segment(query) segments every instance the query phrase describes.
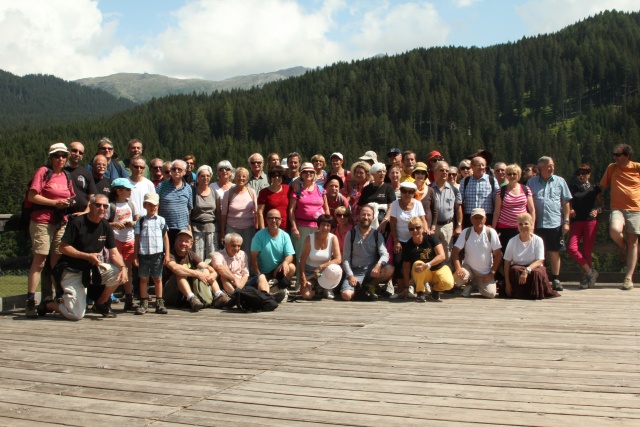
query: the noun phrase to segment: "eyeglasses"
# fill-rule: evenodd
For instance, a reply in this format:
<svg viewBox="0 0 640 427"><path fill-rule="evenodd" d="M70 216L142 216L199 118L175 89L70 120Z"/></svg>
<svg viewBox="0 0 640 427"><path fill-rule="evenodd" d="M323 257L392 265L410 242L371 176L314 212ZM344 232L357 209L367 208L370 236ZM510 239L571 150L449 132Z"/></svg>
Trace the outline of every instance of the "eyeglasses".
<svg viewBox="0 0 640 427"><path fill-rule="evenodd" d="M448 173L448 177L456 177L457 175L457 173Z"/></svg>
<svg viewBox="0 0 640 427"><path fill-rule="evenodd" d="M436 157L431 159L430 158L429 162L433 162L432 163L440 161L444 161L444 158L442 157Z"/></svg>
<svg viewBox="0 0 640 427"><path fill-rule="evenodd" d="M151 169L157 170L161 170L162 168L162 166L151 166Z"/></svg>
<svg viewBox="0 0 640 427"><path fill-rule="evenodd" d="M517 176L517 173L513 172L505 174L508 176Z"/></svg>
<svg viewBox="0 0 640 427"><path fill-rule="evenodd" d="M417 171L413 171L414 176L415 175L419 174L423 175L427 175L427 172L425 171L419 170L415 170Z"/></svg>
<svg viewBox="0 0 640 427"><path fill-rule="evenodd" d="M470 170L471 168L467 166L463 166L458 169L462 170Z"/></svg>
<svg viewBox="0 0 640 427"><path fill-rule="evenodd" d="M250 164L253 165L257 165L259 164L260 165L264 163L261 161L251 161Z"/></svg>
<svg viewBox="0 0 640 427"><path fill-rule="evenodd" d="M402 189L401 192L403 194L408 194L412 195L415 194L415 191L411 190L406 190Z"/></svg>
<svg viewBox="0 0 640 427"><path fill-rule="evenodd" d="M416 226L418 227L409 227L408 229L410 232L417 231L421 230L423 228L420 226Z"/></svg>
<svg viewBox="0 0 640 427"><path fill-rule="evenodd" d="M56 159L64 158L65 160L68 156L68 154L64 153L57 153L52 155L52 157Z"/></svg>
<svg viewBox="0 0 640 427"><path fill-rule="evenodd" d="M338 218L347 218L351 215L347 213L341 214L339 213L335 215Z"/></svg>
<svg viewBox="0 0 640 427"><path fill-rule="evenodd" d="M109 204L95 203L92 204L97 208L102 209L107 209L109 206Z"/></svg>
<svg viewBox="0 0 640 427"><path fill-rule="evenodd" d="M625 155L624 153L615 153L614 151L613 156L618 157Z"/></svg>
<svg viewBox="0 0 640 427"><path fill-rule="evenodd" d="M194 162L187 161L186 164L189 166L193 166L194 164Z"/></svg>
<svg viewBox="0 0 640 427"><path fill-rule="evenodd" d="M222 167L217 170L219 171L225 171L227 172L231 171L231 168L227 167Z"/></svg>
<svg viewBox="0 0 640 427"><path fill-rule="evenodd" d="M70 150L72 153L76 153L80 155L84 155L84 151L80 151L79 149L72 149L74 148L70 149Z"/></svg>
<svg viewBox="0 0 640 427"><path fill-rule="evenodd" d="M113 147L109 147L103 146L104 147L99 147L99 150L109 151L113 151L114 150Z"/></svg>
<svg viewBox="0 0 640 427"><path fill-rule="evenodd" d="M302 171L301 174L315 174L315 171L311 171L307 170L308 171Z"/></svg>
<svg viewBox="0 0 640 427"><path fill-rule="evenodd" d="M168 174L166 175L170 174L170 170L163 170L163 174Z"/></svg>
<svg viewBox="0 0 640 427"><path fill-rule="evenodd" d="M146 167L147 166L141 165L142 166L136 165L132 165L131 168L138 169L145 169Z"/></svg>
<svg viewBox="0 0 640 427"><path fill-rule="evenodd" d="M270 221L279 221L282 219L279 217L267 217L267 220Z"/></svg>
<svg viewBox="0 0 640 427"><path fill-rule="evenodd" d="M174 167L173 167L169 170L172 172L180 172L184 170L185 169Z"/></svg>

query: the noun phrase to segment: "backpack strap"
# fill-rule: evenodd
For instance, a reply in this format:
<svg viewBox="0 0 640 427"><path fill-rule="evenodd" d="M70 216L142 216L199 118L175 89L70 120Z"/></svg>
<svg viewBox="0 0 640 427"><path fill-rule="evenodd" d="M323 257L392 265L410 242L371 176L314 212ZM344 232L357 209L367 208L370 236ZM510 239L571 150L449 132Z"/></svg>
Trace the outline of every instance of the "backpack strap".
<svg viewBox="0 0 640 427"><path fill-rule="evenodd" d="M350 263L352 263L353 253L353 247L355 239L355 227L350 230L351 234L350 243L351 247L350 258ZM374 229L371 230L374 234L375 244L377 250L378 244L378 231Z"/></svg>

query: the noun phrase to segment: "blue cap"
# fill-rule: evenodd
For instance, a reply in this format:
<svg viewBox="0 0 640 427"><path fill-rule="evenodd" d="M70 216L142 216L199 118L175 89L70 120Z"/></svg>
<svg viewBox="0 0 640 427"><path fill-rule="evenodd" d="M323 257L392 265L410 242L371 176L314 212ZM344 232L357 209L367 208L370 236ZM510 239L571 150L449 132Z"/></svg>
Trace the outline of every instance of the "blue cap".
<svg viewBox="0 0 640 427"><path fill-rule="evenodd" d="M114 180L113 180L111 184L111 188L123 187L128 189L132 189L135 188L128 178L118 178Z"/></svg>

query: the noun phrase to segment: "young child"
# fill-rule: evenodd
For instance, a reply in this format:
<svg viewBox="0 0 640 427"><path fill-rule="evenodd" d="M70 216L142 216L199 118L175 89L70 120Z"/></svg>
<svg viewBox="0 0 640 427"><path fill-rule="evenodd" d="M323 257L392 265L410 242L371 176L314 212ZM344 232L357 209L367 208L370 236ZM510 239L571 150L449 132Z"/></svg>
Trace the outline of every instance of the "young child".
<svg viewBox="0 0 640 427"><path fill-rule="evenodd" d="M165 219L157 214L158 210L159 195L155 193L149 193L144 196L144 207L148 213L135 224L135 247L134 251L136 255L134 263L138 268L138 274L140 281L140 303L135 312L136 315L144 315L148 310L148 286L149 276L153 279L156 296L156 307L155 312L161 314L168 314L163 297L163 291L162 278L163 266L169 262L169 248L168 229Z"/></svg>
<svg viewBox="0 0 640 427"><path fill-rule="evenodd" d="M113 229L115 235L117 248L122 256L128 271L128 277L127 281L124 285L125 293L125 301L124 310L134 310L138 307L134 304L132 292L133 290L132 281L132 265L135 257L134 248L134 227L138 217L135 206L129 199L131 196L131 191L134 187L128 178L117 178L111 184L111 190L109 196L109 206L108 221Z"/></svg>

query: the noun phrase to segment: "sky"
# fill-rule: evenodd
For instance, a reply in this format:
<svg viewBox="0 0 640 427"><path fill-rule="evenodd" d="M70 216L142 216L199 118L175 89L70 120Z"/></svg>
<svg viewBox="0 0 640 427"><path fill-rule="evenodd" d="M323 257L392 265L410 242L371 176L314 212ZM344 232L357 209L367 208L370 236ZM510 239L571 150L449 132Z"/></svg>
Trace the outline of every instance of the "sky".
<svg viewBox="0 0 640 427"><path fill-rule="evenodd" d="M304 0L0 0L0 69L19 75L39 73L50 74L69 80L127 72L160 74L172 77L220 80L236 76L268 72L299 66L315 68L341 61L359 60L380 54L395 55L420 47L448 46L481 47L516 41L524 37L553 32L605 10L640 11L640 0Z"/></svg>

